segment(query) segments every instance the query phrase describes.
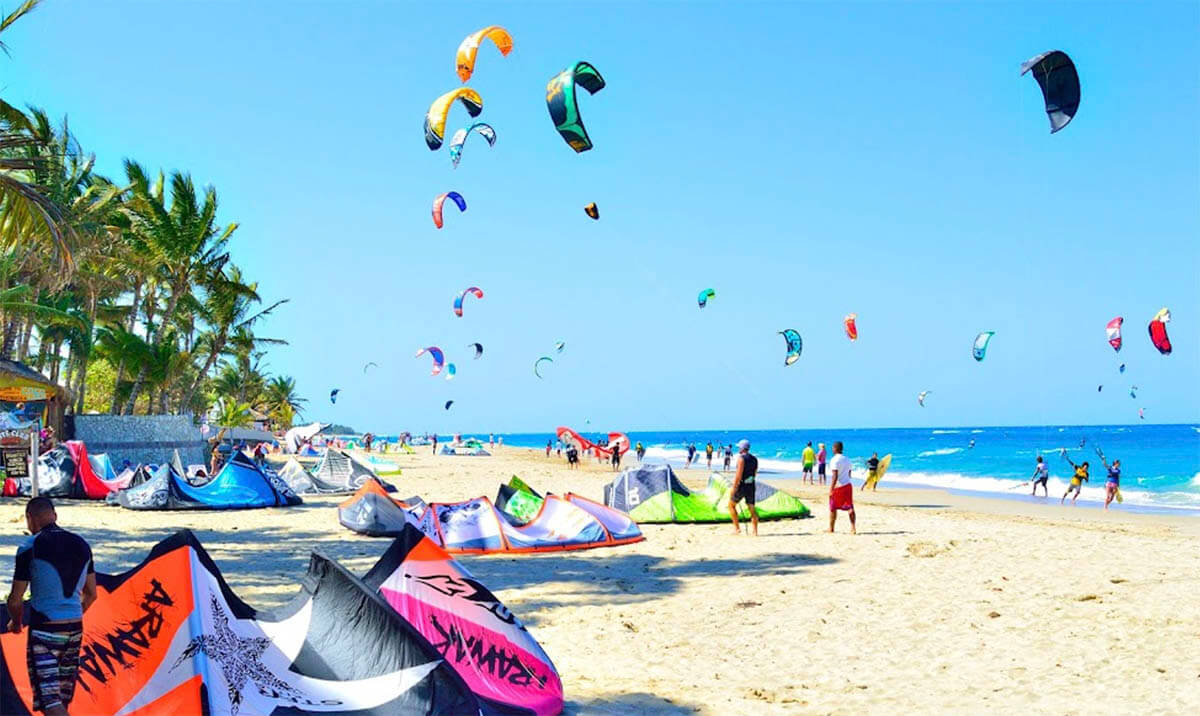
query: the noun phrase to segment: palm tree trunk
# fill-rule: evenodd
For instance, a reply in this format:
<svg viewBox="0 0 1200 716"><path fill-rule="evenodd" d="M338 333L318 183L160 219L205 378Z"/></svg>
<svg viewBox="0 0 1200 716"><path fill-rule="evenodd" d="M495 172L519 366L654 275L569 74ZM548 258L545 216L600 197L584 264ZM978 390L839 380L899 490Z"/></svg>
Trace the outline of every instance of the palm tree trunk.
<svg viewBox="0 0 1200 716"><path fill-rule="evenodd" d="M0 346L0 358L8 360L12 359L14 349L16 345L17 334L18 328L16 324L16 320L10 317L5 323L3 342Z"/></svg>
<svg viewBox="0 0 1200 716"><path fill-rule="evenodd" d="M123 357L118 364L114 385L112 398L109 410L109 415L119 415L120 404L119 401L119 387L125 376L125 361Z"/></svg>
<svg viewBox="0 0 1200 716"><path fill-rule="evenodd" d="M52 342L51 346L50 357L51 361L50 370L50 378L53 382L58 383L61 361L60 353L61 345L61 339Z"/></svg>
<svg viewBox="0 0 1200 716"><path fill-rule="evenodd" d="M160 345L163 337L166 333L166 329L174 315L182 289L182 285L176 284L172 289L168 304L162 315L159 330L154 330L151 340L152 349L157 349ZM144 385L149 363L141 367L132 387L127 405L129 414L133 414L135 403ZM151 330L150 315L147 315L147 331ZM148 415L151 409L149 406L147 411Z"/></svg>
<svg viewBox="0 0 1200 716"><path fill-rule="evenodd" d="M21 342L21 347L18 356L18 360L24 362L28 356L34 325L34 320L30 318L25 321Z"/></svg>
<svg viewBox="0 0 1200 716"><path fill-rule="evenodd" d="M223 336L213 341L212 349L203 367L199 372L188 389L185 393L180 405L179 411L181 414L187 410L198 388L207 377L214 365L218 357L223 350L225 341Z"/></svg>
<svg viewBox="0 0 1200 716"><path fill-rule="evenodd" d="M88 367L88 359L86 355L80 357L78 363L76 386L74 391L76 398L74 414L83 414L85 410L86 382Z"/></svg>

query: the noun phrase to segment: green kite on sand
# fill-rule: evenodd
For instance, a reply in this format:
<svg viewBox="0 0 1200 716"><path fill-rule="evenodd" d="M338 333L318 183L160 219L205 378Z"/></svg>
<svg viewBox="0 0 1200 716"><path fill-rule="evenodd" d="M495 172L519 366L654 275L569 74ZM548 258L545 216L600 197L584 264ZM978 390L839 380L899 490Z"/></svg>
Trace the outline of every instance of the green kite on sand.
<svg viewBox="0 0 1200 716"><path fill-rule="evenodd" d="M704 492L692 492L680 482L669 465L657 464L626 469L611 483L605 486L604 505L626 512L637 523L666 523L729 522L728 502L732 479L713 473ZM810 517L810 511L799 499L758 480L756 484L756 505L760 520ZM745 507L740 506L739 516L749 517Z"/></svg>

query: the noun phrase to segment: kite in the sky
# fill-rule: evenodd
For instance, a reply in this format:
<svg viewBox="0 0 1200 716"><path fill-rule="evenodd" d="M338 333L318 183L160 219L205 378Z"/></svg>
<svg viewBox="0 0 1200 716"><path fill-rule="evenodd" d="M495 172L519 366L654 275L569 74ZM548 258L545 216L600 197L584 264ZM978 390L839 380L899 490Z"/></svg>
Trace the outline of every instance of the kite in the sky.
<svg viewBox="0 0 1200 716"><path fill-rule="evenodd" d="M715 297L715 291L711 288L707 288L699 292L698 299L697 298L699 307L703 309L706 306L709 299Z"/></svg>
<svg viewBox="0 0 1200 716"><path fill-rule="evenodd" d="M457 205L461 212L466 212L466 203L464 198L456 191L450 191L435 198L432 207L432 217L436 228L441 229L443 226L443 205L446 200L450 199Z"/></svg>
<svg viewBox="0 0 1200 716"><path fill-rule="evenodd" d="M333 389L330 393L330 400L331 404L336 404L336 402L340 389Z"/></svg>
<svg viewBox="0 0 1200 716"><path fill-rule="evenodd" d="M1098 392L1101 392L1103 388L1103 386L1102 384L1098 386Z"/></svg>
<svg viewBox="0 0 1200 716"><path fill-rule="evenodd" d="M456 54L456 72L463 83L467 82L472 75L475 67L478 50L482 42L486 39L491 39L503 57L507 56L513 48L513 41L511 36L505 28L496 25L492 25L468 35L461 43Z"/></svg>
<svg viewBox="0 0 1200 716"><path fill-rule="evenodd" d="M553 362L553 359L547 356L542 356L537 359L534 364L534 372L536 376L540 379L544 378L539 371L540 364L543 362Z"/></svg>
<svg viewBox="0 0 1200 716"><path fill-rule="evenodd" d="M921 407L926 407L924 402L927 395L932 391L921 391L918 395L918 402Z"/></svg>
<svg viewBox="0 0 1200 716"><path fill-rule="evenodd" d="M1136 392L1139 388L1135 385L1132 385L1130 389L1130 394L1131 398L1136 399L1137 397Z"/></svg>
<svg viewBox="0 0 1200 716"><path fill-rule="evenodd" d="M1126 369L1126 366L1123 362L1119 367L1119 371L1120 373L1124 373Z"/></svg>
<svg viewBox="0 0 1200 716"><path fill-rule="evenodd" d="M456 367L454 363L448 363L446 366L446 375L445 379L449 381L449 380L453 379L456 374Z"/></svg>
<svg viewBox="0 0 1200 716"><path fill-rule="evenodd" d="M445 410L449 410L452 405L454 402L454 400L449 400L445 402L444 407Z"/></svg>
<svg viewBox="0 0 1200 716"><path fill-rule="evenodd" d="M786 349L785 366L790 366L799 360L802 351L803 343L800 335L795 329L786 329L778 333L784 336L786 344Z"/></svg>
<svg viewBox="0 0 1200 716"><path fill-rule="evenodd" d="M467 295L472 295L477 299L482 299L484 295L482 290L477 287L468 287L457 296L454 301L453 310L457 317L463 317L463 301Z"/></svg>
<svg viewBox="0 0 1200 716"><path fill-rule="evenodd" d="M449 112L455 100L459 100L463 104L470 117L477 117L483 110L483 101L480 95L472 89L466 87L462 87L450 91L437 98L431 105L424 120L424 127L425 139L430 150L436 150L440 148L444 140L445 126Z"/></svg>
<svg viewBox="0 0 1200 716"><path fill-rule="evenodd" d="M562 353L565 348L565 342L561 340L555 342L555 348L557 353Z"/></svg>
<svg viewBox="0 0 1200 716"><path fill-rule="evenodd" d="M494 146L496 139L496 134L494 130L490 125L481 122L475 123L466 128L461 128L454 133L449 145L449 149L453 167L456 168L460 162L464 145L472 129L485 138L490 146Z"/></svg>
<svg viewBox="0 0 1200 716"><path fill-rule="evenodd" d="M363 370L363 374L367 373L368 369L372 367L378 368L378 364L374 362L369 362L364 365Z"/></svg>
<svg viewBox="0 0 1200 716"><path fill-rule="evenodd" d="M588 216L594 220L598 220L599 216L598 208L595 202L587 204L584 208L585 212Z"/></svg>
<svg viewBox="0 0 1200 716"><path fill-rule="evenodd" d="M1045 110L1049 118L1052 133L1060 131L1073 119L1079 107L1081 95L1079 78L1074 63L1065 53L1056 50L1044 53L1030 59L1021 66L1021 75L1025 74L1031 70L1043 93L1045 104Z"/></svg>
<svg viewBox="0 0 1200 716"><path fill-rule="evenodd" d="M1144 408L1139 408L1138 413L1139 418L1144 420L1145 419L1144 412Z"/></svg>
<svg viewBox="0 0 1200 716"><path fill-rule="evenodd" d="M588 63L580 61L554 76L548 83L546 93L546 101L549 112L556 129L567 143L577 152L589 151L593 145L581 119L577 102L576 89L578 85L593 95L605 87L605 81L595 67Z"/></svg>
<svg viewBox="0 0 1200 716"><path fill-rule="evenodd" d="M978 334L973 345L973 356L976 361L983 361L990 341L995 332L993 331L985 331Z"/></svg>
<svg viewBox="0 0 1200 716"><path fill-rule="evenodd" d="M428 352L433 360L433 366L431 376L435 376L442 372L444 364L444 355L441 349L435 346L430 346L417 351L414 357L419 357Z"/></svg>
<svg viewBox="0 0 1200 716"><path fill-rule="evenodd" d="M1115 351L1119 352L1122 346L1121 329L1123 322L1123 317L1117 316L1108 322L1106 326L1106 333L1109 344Z"/></svg>
<svg viewBox="0 0 1200 716"><path fill-rule="evenodd" d="M1164 307L1158 311L1149 324L1148 328L1151 341L1155 348L1163 355L1169 355L1173 349L1166 330L1166 323L1172 320L1168 309Z"/></svg>
<svg viewBox="0 0 1200 716"><path fill-rule="evenodd" d="M482 356L483 352L483 347L481 343L474 343L467 346L474 349L475 353L474 359L478 359Z"/></svg>
<svg viewBox="0 0 1200 716"><path fill-rule="evenodd" d="M844 317L844 329L847 336L852 342L857 340L858 334L856 323L857 316L856 313L850 313Z"/></svg>

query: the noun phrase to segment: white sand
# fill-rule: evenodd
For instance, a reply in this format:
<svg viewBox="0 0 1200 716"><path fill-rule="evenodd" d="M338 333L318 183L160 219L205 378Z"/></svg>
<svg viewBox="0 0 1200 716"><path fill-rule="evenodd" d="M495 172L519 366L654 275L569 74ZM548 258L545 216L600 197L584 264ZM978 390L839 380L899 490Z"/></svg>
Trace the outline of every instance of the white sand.
<svg viewBox="0 0 1200 716"><path fill-rule="evenodd" d="M762 524L759 538L732 536L730 526L646 525L646 542L617 548L538 555L461 558L523 620L563 675L569 713L910 713L914 712L1195 713L1200 707L1200 519L1126 513L959 497L932 490L891 490L885 481L878 495L858 496L860 535L851 537L843 514L838 534L828 535L823 494L812 488L799 491L817 518ZM217 513L147 513L73 502L60 507L61 523L92 541L100 570L121 571L136 564L152 544L180 526L194 529L239 595L257 607L276 607L292 595L312 549L322 550L362 574L383 551L388 541L358 537L339 527L334 507L341 498L317 498L300 508ZM611 473L594 465L574 472L536 452L509 448L492 458L433 457L427 448L399 459L406 472L392 479L402 496L416 493L433 502L494 495L498 483L517 473L538 490L579 493L598 499ZM9 499L0 501L0 550L10 556L23 530L22 506ZM705 480L702 470L684 476L695 487Z"/></svg>

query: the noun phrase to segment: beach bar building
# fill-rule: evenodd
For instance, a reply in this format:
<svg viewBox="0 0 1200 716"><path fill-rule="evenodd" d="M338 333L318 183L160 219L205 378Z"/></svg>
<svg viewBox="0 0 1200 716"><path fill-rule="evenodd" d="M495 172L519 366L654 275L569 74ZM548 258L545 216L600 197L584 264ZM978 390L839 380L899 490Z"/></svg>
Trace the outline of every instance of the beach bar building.
<svg viewBox="0 0 1200 716"><path fill-rule="evenodd" d="M63 436L63 417L70 398L66 389L24 364L16 361L0 359L0 430L10 430L22 428L37 420L44 426L52 427L57 435Z"/></svg>

